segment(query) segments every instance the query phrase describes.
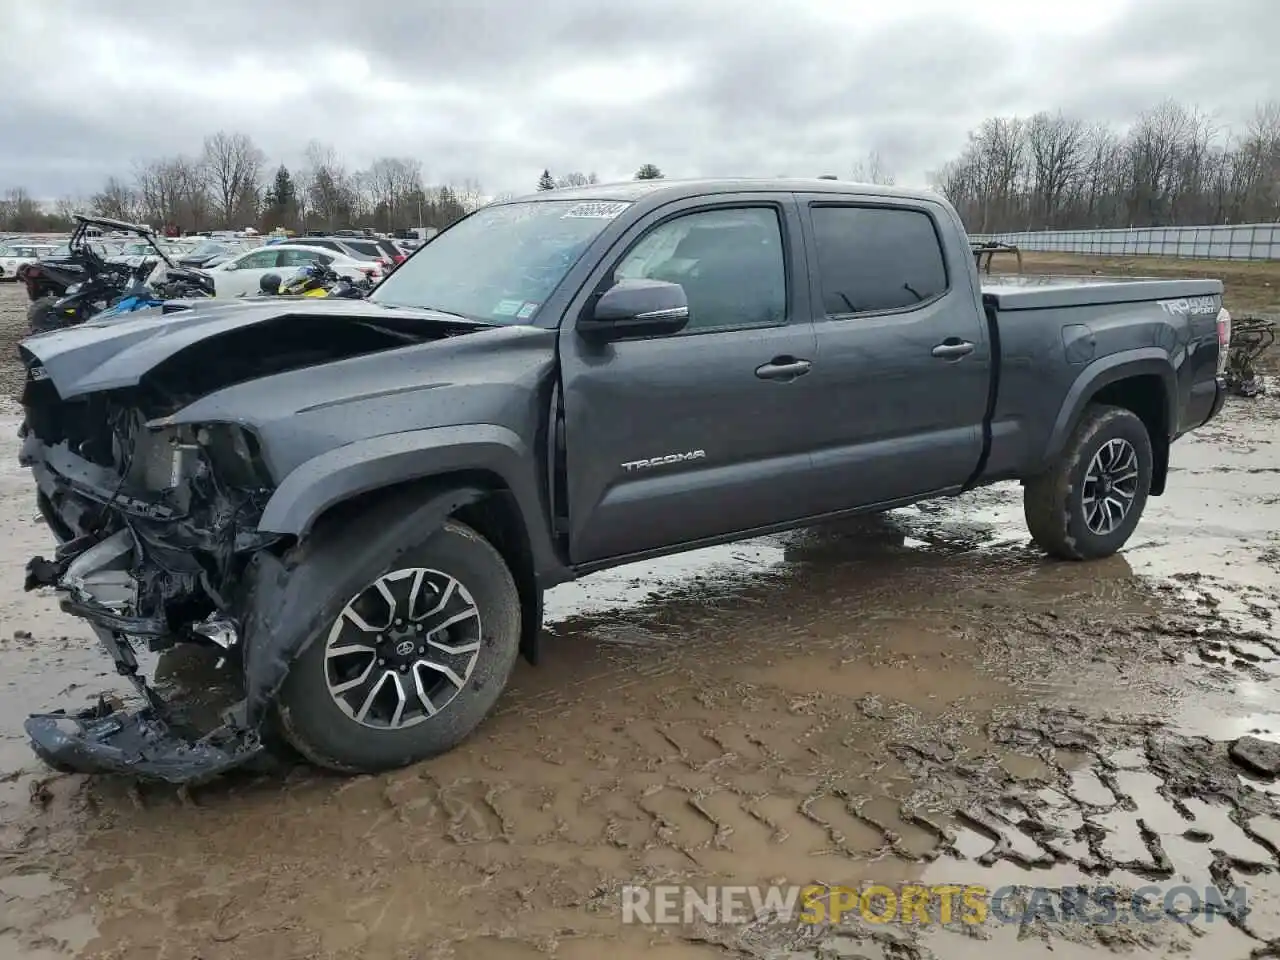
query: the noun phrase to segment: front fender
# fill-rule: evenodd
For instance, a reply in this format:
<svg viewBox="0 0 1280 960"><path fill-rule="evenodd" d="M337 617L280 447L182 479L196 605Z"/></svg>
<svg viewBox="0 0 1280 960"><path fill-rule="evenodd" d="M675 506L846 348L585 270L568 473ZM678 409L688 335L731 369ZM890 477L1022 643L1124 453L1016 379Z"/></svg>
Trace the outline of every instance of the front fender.
<svg viewBox="0 0 1280 960"><path fill-rule="evenodd" d="M458 471L486 470L504 479L527 519L540 516L534 468L530 468L532 454L522 439L508 428L490 424L469 424L388 434L341 446L301 464L285 477L268 502L257 527L261 531L303 537L323 511L355 496L407 481Z"/></svg>
<svg viewBox="0 0 1280 960"><path fill-rule="evenodd" d="M1155 346L1123 351L1100 358L1084 368L1072 384L1060 408L1040 463L1041 468L1045 468L1059 456L1080 419L1085 408L1097 392L1112 383L1132 377L1147 375L1158 375L1164 387L1165 423L1176 424L1177 375L1166 351Z"/></svg>

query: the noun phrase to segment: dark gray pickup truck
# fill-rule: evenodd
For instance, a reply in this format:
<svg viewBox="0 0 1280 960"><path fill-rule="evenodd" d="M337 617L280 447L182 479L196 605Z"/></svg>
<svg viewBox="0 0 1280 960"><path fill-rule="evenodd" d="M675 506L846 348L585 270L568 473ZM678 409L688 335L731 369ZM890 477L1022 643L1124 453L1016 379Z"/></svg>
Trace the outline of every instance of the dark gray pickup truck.
<svg viewBox="0 0 1280 960"><path fill-rule="evenodd" d="M337 771L376 771L415 762L459 744L495 704L520 652L535 663L544 589L609 566L1020 479L1033 539L1056 558L1083 560L1118 551L1166 480L1170 444L1220 411L1226 325L1221 282L1013 276L985 283L954 209L932 194L817 180L636 182L556 191L484 207L426 243L365 301L275 298L176 305L30 338L20 347L27 369L22 453L59 549L29 562L27 588L55 587L65 609L84 618L148 702L31 717L26 726L38 754L57 767L187 781L215 776L279 743ZM196 732L141 679L134 649L212 643L243 663L245 692L217 730Z"/></svg>

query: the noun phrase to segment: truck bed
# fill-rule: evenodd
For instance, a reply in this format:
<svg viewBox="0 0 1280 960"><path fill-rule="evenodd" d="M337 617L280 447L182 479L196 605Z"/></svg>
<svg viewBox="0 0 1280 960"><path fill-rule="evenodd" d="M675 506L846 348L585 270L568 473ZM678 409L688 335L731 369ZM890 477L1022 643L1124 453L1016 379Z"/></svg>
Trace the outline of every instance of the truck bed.
<svg viewBox="0 0 1280 960"><path fill-rule="evenodd" d="M981 288L984 301L1001 312L1066 307L1077 307L1150 301L1175 300L1192 297L1221 295L1223 288L1221 281L1209 279L1176 280L1172 279L1104 276L992 275L982 279Z"/></svg>
<svg viewBox="0 0 1280 960"><path fill-rule="evenodd" d="M982 298L998 338L998 388L991 420L992 445L985 471L987 478L1025 477L1040 471L1062 437L1096 372L1113 365L1143 363L1156 380L1173 359L1175 378L1169 386L1172 421L1165 425L1169 438L1199 426L1212 412L1215 403L1216 321L1224 285L1217 280L1073 276L993 275L981 277Z"/></svg>

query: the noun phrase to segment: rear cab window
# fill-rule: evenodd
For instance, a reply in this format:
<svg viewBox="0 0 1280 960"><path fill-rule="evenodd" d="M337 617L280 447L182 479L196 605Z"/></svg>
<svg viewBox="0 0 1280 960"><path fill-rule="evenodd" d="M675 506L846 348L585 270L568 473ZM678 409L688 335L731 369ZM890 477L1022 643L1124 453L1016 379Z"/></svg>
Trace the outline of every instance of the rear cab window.
<svg viewBox="0 0 1280 960"><path fill-rule="evenodd" d="M821 289L823 312L829 317L843 317L869 313L908 310L932 301L947 293L948 278L943 247L931 215L919 209L821 202L811 204L810 213L816 248L815 259Z"/></svg>

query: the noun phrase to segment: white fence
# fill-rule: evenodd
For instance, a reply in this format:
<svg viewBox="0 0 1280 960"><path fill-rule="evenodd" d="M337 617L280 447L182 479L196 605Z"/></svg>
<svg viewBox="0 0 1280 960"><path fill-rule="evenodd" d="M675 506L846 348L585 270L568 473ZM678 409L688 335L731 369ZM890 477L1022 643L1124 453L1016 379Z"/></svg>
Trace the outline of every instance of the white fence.
<svg viewBox="0 0 1280 960"><path fill-rule="evenodd" d="M1233 260L1280 260L1280 222L1221 226L1197 226L1025 232L972 235L974 240L994 240L1014 244L1024 250L1106 256L1153 256Z"/></svg>

